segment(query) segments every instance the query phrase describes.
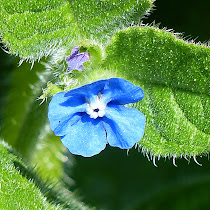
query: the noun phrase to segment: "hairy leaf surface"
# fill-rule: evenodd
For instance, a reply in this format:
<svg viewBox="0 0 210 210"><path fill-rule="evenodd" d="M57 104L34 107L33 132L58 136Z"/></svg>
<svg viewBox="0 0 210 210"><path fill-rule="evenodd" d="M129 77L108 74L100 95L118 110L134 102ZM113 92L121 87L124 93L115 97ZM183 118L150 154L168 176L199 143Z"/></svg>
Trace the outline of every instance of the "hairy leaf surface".
<svg viewBox="0 0 210 210"><path fill-rule="evenodd" d="M116 30L130 25L135 23L139 23L142 17L147 14L152 6L153 1L149 0L138 0L140 1L132 0L108 0L104 1L86 0L87 1L81 0L72 0L71 3L71 7L79 27L79 29L82 35L87 38L91 38L96 39L101 42L104 41L109 41L109 40Z"/></svg>
<svg viewBox="0 0 210 210"><path fill-rule="evenodd" d="M100 42L102 37L108 38L117 28L122 27L140 19L148 11L152 5L151 0L144 0L136 1L132 0L128 1L121 1L117 0L113 1L91 1L87 0L83 1L53 0L48 1L44 0L40 1L33 0L29 1L25 0L17 0L13 1L9 0L0 0L0 31L3 43L8 49L10 53L17 55L24 60L28 60L33 61L57 52L58 49L63 48L69 48L77 44L81 41L81 37L91 39L99 38Z"/></svg>
<svg viewBox="0 0 210 210"><path fill-rule="evenodd" d="M58 209L76 209L86 210L91 209L82 203L81 203L75 198L73 194L68 195L68 199L60 195L58 190L57 193L47 182L43 182L36 174L36 169L32 168L24 163L15 151L3 141L0 141L0 182L1 186L0 193L0 203L1 209Z"/></svg>
<svg viewBox="0 0 210 210"><path fill-rule="evenodd" d="M210 152L209 123L209 110L210 106L209 99L209 77L210 55L210 49L204 46L185 42L171 33L154 28L146 27L134 27L117 33L106 50L107 57L104 62L104 67L118 71L119 75L128 79L143 88L145 93L145 99L134 106L140 109L146 116L147 120L144 138L139 143L140 147L146 152L150 152L156 156L195 156L199 154Z"/></svg>
<svg viewBox="0 0 210 210"><path fill-rule="evenodd" d="M42 193L38 186L32 181L32 176L31 179L26 177L31 173L27 167L14 153L10 147L4 142L0 141L0 181L1 185L0 196L1 197L0 202L1 209L19 209L20 207L24 209L59 209L54 205L49 203L46 198Z"/></svg>

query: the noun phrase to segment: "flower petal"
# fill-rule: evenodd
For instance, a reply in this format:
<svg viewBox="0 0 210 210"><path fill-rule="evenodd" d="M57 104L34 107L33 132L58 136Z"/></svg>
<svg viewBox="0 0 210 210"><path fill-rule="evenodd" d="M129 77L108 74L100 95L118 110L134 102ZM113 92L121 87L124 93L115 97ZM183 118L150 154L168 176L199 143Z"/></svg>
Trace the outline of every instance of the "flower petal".
<svg viewBox="0 0 210 210"><path fill-rule="evenodd" d="M68 61L74 57L78 54L79 54L79 49L81 48L77 46L73 48L72 49L70 56L65 59Z"/></svg>
<svg viewBox="0 0 210 210"><path fill-rule="evenodd" d="M59 129L55 129L61 126L58 125L62 125L66 122L70 120L72 116L78 112L82 112L85 111L86 107L86 104L84 99L82 98L76 97L72 98L73 97L68 98L63 96L67 93L65 92L60 92L53 96L53 97L49 105L48 113L48 117L50 122L50 126L51 130L55 131L56 130L56 135L59 135ZM63 132L62 135L64 135Z"/></svg>
<svg viewBox="0 0 210 210"><path fill-rule="evenodd" d="M74 114L68 119L64 119L61 121L60 122L54 130L54 134L57 136L62 136L66 135L69 131L70 128L71 130L71 126L77 122L79 120L81 120L81 115L82 113L80 112L75 114Z"/></svg>
<svg viewBox="0 0 210 210"><path fill-rule="evenodd" d="M103 91L104 88L108 81L109 80L101 80L94 82L90 84L85 85L78 88L73 89L66 93L65 96L65 97L74 96L76 95L82 97L82 96L85 97L90 98L94 95L98 95L99 92Z"/></svg>
<svg viewBox="0 0 210 210"><path fill-rule="evenodd" d="M143 90L139 87L134 85L130 82L124 79L120 78L113 78L109 79L107 84L104 88L104 89L101 93L104 101L107 103L111 102L112 104L123 105L130 103L138 102L139 101L143 99L144 95Z"/></svg>
<svg viewBox="0 0 210 210"><path fill-rule="evenodd" d="M68 61L68 66L69 70L77 70L82 71L84 67L83 68L83 63L89 60L90 58L89 54L86 51L85 53L81 53L77 55L75 55L72 59L71 57Z"/></svg>
<svg viewBox="0 0 210 210"><path fill-rule="evenodd" d="M136 109L124 107L124 106L111 105L106 108L106 113L104 118L103 116L103 125L106 131L107 135L107 139L108 143L112 146L118 147L122 149L126 149L130 148L141 139L144 133L145 123L145 117L141 112Z"/></svg>
<svg viewBox="0 0 210 210"><path fill-rule="evenodd" d="M124 79L118 78L113 78L105 80L100 80L83 86L75 89L73 89L66 93L65 97L78 95L91 99L94 95L98 95L99 91L101 93L103 102L106 103L110 103L118 105L125 105L125 104L137 102L143 99L144 95L143 91L140 87L136 86Z"/></svg>
<svg viewBox="0 0 210 210"><path fill-rule="evenodd" d="M71 130L70 128L69 131L65 136L61 137L61 140L65 147L69 148L68 149L72 154L81 155L85 157L90 157L99 153L104 149L105 149L107 141L106 140L106 134L104 129L100 120L98 119L95 120L90 118L86 113L83 113L81 120L80 120L71 126Z"/></svg>

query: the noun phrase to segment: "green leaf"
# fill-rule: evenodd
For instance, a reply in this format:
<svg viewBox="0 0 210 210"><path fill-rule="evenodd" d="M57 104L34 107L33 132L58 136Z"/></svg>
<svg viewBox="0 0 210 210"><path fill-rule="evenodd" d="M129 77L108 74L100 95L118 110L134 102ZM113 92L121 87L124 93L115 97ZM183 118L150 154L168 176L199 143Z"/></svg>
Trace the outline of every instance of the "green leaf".
<svg viewBox="0 0 210 210"><path fill-rule="evenodd" d="M25 0L17 0L13 1L9 0L0 0L0 31L3 44L8 48L10 53L20 56L24 60L34 61L43 57L54 54L56 52L61 48L70 48L76 45L81 41L81 37L91 39L98 39L98 41L103 42L102 37L106 39L118 29L130 24L134 21L138 21L142 16L146 14L152 5L151 0L139 0L121 1L117 0L113 1L80 1L54 0L48 1L44 0L40 1L33 0L29 1Z"/></svg>
<svg viewBox="0 0 210 210"><path fill-rule="evenodd" d="M9 146L5 142L0 141L0 187L1 185L0 192L0 203L1 209L59 209L54 205L49 203L46 198L42 193L38 186L34 182L31 176L31 179L22 175L23 169L29 170L25 164L17 157ZM25 175L28 172L24 171Z"/></svg>
<svg viewBox="0 0 210 210"><path fill-rule="evenodd" d="M48 182L43 183L41 179L36 175L35 170L25 164L17 154L4 141L0 141L0 197L0 203L1 209L67 209L76 209L86 210L91 209L82 203L81 203L76 199L74 194L66 194L65 199L61 193L59 188L57 192L50 186ZM63 188L62 191L63 194Z"/></svg>
<svg viewBox="0 0 210 210"><path fill-rule="evenodd" d="M101 42L105 41L109 41L110 38L114 33L117 29L123 28L135 23L139 23L142 17L147 14L152 6L153 1L149 0L138 0L140 1L132 0L108 0L104 1L86 0L72 0L71 3L71 7L77 22L81 35L87 38L91 38L96 39Z"/></svg>
<svg viewBox="0 0 210 210"><path fill-rule="evenodd" d="M168 32L154 28L146 27L131 27L124 31L118 32L106 50L107 57L105 61L105 66L109 65L113 68L118 69L130 78L134 77L147 82L166 85L168 86L205 94L209 93L208 78L208 74L210 63L210 49L204 46L196 45L192 43L187 43L180 39L177 39L176 36Z"/></svg>
<svg viewBox="0 0 210 210"><path fill-rule="evenodd" d="M0 32L2 36L2 41L12 54L18 55L24 60L36 60L53 53L57 51L60 47L67 46L74 40L78 38L77 33L77 27L72 13L68 1L64 0L38 1L34 0L30 1L24 0L16 0L15 2L10 0L1 0L0 9Z"/></svg>
<svg viewBox="0 0 210 210"><path fill-rule="evenodd" d="M196 45L192 43L187 43L182 40L177 38L174 34L154 28L148 27L133 27L117 33L106 50L106 56L103 66L108 69L117 72L117 75L127 79L142 87L145 93L145 97L142 102L132 105L142 111L146 116L146 126L144 138L138 143L144 153L150 153L155 156L172 156L176 157L183 156L194 156L209 153L210 149L209 126L209 110L210 106L209 99L209 77L210 55L210 49L202 45Z"/></svg>

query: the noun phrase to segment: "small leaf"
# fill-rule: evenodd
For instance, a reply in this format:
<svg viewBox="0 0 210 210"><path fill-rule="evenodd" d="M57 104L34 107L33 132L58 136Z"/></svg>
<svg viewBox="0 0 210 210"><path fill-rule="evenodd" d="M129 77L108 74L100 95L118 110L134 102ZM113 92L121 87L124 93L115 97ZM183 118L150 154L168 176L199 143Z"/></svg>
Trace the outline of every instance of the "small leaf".
<svg viewBox="0 0 210 210"><path fill-rule="evenodd" d="M144 152L152 154L156 156L194 156L208 153L210 150L209 125L209 87L208 78L210 62L210 49L204 46L185 42L171 33L154 28L146 27L133 27L117 33L106 50L106 58L103 65L108 69L117 70L118 75L127 79L142 87L145 93L145 97L142 101L134 106L141 110L146 116L147 121L144 138L138 143Z"/></svg>

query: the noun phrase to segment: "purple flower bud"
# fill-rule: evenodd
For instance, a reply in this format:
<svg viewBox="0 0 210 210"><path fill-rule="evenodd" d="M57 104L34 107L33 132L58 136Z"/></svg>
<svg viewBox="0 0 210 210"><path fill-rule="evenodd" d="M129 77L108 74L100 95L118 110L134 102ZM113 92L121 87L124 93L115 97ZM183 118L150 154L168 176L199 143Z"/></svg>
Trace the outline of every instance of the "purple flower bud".
<svg viewBox="0 0 210 210"><path fill-rule="evenodd" d="M81 71L84 69L83 63L89 60L90 58L90 57L89 53L85 52L83 53L79 53L79 47L74 47L71 52L70 56L66 58L66 59L68 63L68 67L70 71L76 70Z"/></svg>

